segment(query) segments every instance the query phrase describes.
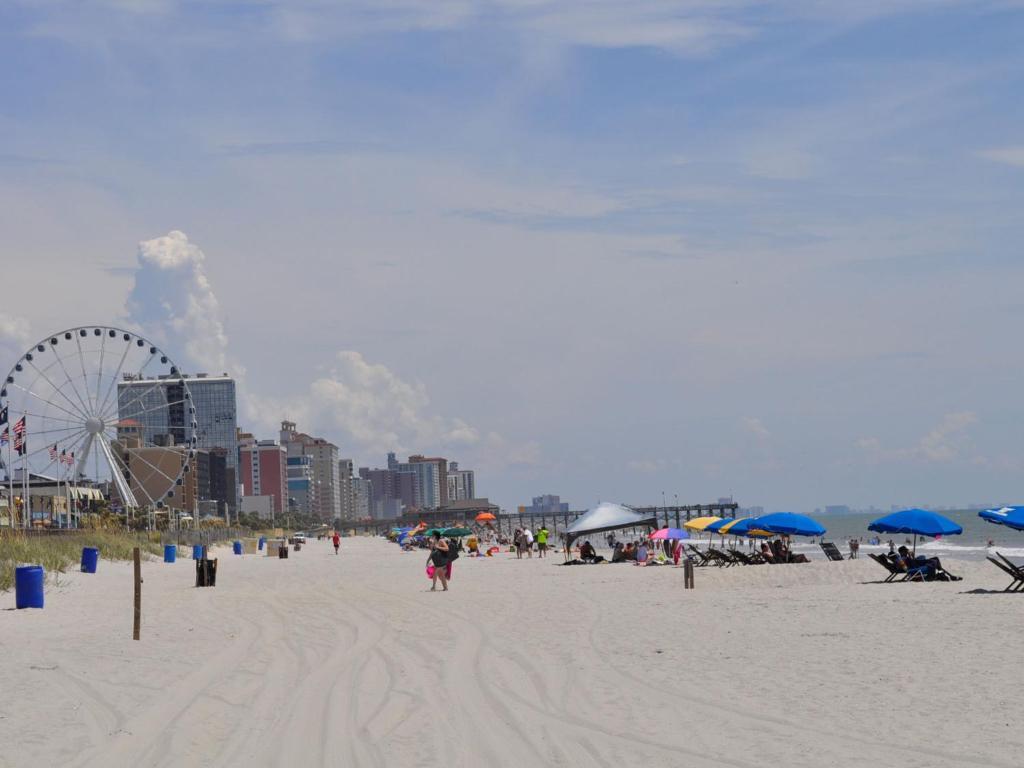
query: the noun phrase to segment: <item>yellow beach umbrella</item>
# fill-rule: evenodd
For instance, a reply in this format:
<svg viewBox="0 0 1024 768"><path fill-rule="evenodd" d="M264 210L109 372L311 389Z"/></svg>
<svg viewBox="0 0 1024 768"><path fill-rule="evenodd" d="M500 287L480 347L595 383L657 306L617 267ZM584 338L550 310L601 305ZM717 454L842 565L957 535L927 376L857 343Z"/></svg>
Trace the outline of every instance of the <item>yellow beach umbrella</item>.
<svg viewBox="0 0 1024 768"><path fill-rule="evenodd" d="M705 516L686 521L683 525L684 528L694 531L704 532L708 527L714 523L719 522L724 518L715 516ZM711 539L711 535L709 532L708 546L710 547Z"/></svg>
<svg viewBox="0 0 1024 768"><path fill-rule="evenodd" d="M710 525L723 519L715 516L705 516L689 520L687 520L683 525L684 528L694 531L703 531Z"/></svg>

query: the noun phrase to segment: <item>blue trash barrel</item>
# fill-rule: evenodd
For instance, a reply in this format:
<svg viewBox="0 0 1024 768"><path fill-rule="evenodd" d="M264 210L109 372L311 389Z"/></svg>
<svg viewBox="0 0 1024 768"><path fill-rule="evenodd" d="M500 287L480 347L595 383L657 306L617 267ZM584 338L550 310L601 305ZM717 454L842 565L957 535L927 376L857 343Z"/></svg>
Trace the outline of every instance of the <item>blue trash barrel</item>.
<svg viewBox="0 0 1024 768"><path fill-rule="evenodd" d="M16 609L31 608L43 609L44 605L44 568L39 565L16 567L15 575Z"/></svg>
<svg viewBox="0 0 1024 768"><path fill-rule="evenodd" d="M176 545L170 544L164 546L164 563L174 563L176 560Z"/></svg>
<svg viewBox="0 0 1024 768"><path fill-rule="evenodd" d="M236 539L233 543L233 551L235 555L243 555L243 549L242 542Z"/></svg>
<svg viewBox="0 0 1024 768"><path fill-rule="evenodd" d="M81 571L85 573L96 573L99 555L99 548L89 547L84 547L82 551L81 562Z"/></svg>
<svg viewBox="0 0 1024 768"><path fill-rule="evenodd" d="M193 545L193 554L192 556L194 560L202 560L202 545Z"/></svg>
<svg viewBox="0 0 1024 768"><path fill-rule="evenodd" d="M258 538L258 550L261 551L264 549L265 541L266 543L266 538L262 536Z"/></svg>

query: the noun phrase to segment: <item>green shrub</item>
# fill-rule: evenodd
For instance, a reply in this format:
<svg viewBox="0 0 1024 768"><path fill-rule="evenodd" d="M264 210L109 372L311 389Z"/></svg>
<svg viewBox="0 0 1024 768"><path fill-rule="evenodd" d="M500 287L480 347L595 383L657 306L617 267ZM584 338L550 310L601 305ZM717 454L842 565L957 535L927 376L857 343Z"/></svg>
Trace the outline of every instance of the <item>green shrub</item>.
<svg viewBox="0 0 1024 768"><path fill-rule="evenodd" d="M28 536L18 532L0 532L0 592L12 589L15 568L25 564L42 565L48 576L66 572L68 568L79 564L83 547L94 547L99 548L101 559L111 561L131 559L134 546L140 547L143 553L158 555L163 552L159 541L153 541L144 536L126 533L103 531L84 531L80 533L39 536Z"/></svg>

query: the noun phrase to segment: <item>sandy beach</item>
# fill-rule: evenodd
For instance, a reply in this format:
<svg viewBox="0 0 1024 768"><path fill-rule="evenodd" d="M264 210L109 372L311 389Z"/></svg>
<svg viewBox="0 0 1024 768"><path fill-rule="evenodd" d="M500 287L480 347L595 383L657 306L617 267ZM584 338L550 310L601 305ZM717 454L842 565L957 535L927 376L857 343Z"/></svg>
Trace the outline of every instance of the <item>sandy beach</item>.
<svg viewBox="0 0 1024 768"><path fill-rule="evenodd" d="M327 542L312 542L287 560L233 555L223 548L217 588L194 589L191 561L145 563L142 642L131 641L131 566L102 561L98 575L69 573L48 587L46 609L14 611L14 593L0 594L0 766L381 766L492 765L879 766L1020 766L1024 742L1018 731L1024 673L1015 662L1019 639L1021 596L998 593L1008 581L988 563L948 561L947 569L965 577L958 583L879 584L883 571L871 560L697 570L695 591L684 591L681 569L620 566L555 567L560 560L459 559L450 593L431 593L423 571L425 553L404 553L380 539L345 539L338 558Z"/></svg>

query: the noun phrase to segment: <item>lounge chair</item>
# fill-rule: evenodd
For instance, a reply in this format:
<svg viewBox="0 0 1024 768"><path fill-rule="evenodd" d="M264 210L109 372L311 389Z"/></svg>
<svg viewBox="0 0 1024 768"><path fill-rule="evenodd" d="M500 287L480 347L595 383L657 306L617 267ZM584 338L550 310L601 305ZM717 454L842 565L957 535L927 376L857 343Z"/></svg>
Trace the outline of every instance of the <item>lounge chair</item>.
<svg viewBox="0 0 1024 768"><path fill-rule="evenodd" d="M709 557L716 561L716 564L723 567L729 567L739 564L739 561L727 554L717 549L709 548L708 553Z"/></svg>
<svg viewBox="0 0 1024 768"><path fill-rule="evenodd" d="M887 583L894 581L899 577L905 577L906 572L898 567L887 557L883 555L877 555L873 553L868 553L869 557L881 565L890 573L884 581Z"/></svg>
<svg viewBox="0 0 1024 768"><path fill-rule="evenodd" d="M843 555L835 544L831 542L821 542L820 546L830 561L843 561L844 559Z"/></svg>
<svg viewBox="0 0 1024 768"><path fill-rule="evenodd" d="M998 552L996 554L999 560L989 557L987 559L1009 575L1013 580L1009 586L1003 591L1008 592L1015 592L1024 590L1024 565L1018 565L1009 560Z"/></svg>
<svg viewBox="0 0 1024 768"><path fill-rule="evenodd" d="M755 552L748 554L736 549L730 549L729 554L736 560L745 565L763 564L766 562L759 552Z"/></svg>
<svg viewBox="0 0 1024 768"><path fill-rule="evenodd" d="M942 568L936 568L928 563L922 563L904 568L884 555L876 555L872 553L868 553L870 557L889 571L889 576L884 580L886 583L896 581L959 581L963 578L951 574Z"/></svg>
<svg viewBox="0 0 1024 768"><path fill-rule="evenodd" d="M713 564L718 564L707 554L691 544L687 546L692 556L696 558L696 565L700 567L712 565Z"/></svg>

